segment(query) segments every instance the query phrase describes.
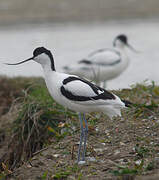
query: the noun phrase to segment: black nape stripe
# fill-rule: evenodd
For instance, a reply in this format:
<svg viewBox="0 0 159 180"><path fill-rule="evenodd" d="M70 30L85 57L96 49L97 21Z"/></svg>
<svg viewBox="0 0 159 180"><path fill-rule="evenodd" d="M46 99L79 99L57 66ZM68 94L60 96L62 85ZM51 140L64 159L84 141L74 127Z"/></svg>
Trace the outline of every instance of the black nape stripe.
<svg viewBox="0 0 159 180"><path fill-rule="evenodd" d="M70 100L77 101L82 101L97 100L101 100L99 99L105 100L109 100L107 99L111 100L115 99L115 96L111 93L102 88L95 85L88 81L87 80L78 78L78 77L71 76L63 80L63 85L65 85L70 82L73 81L77 80L85 83L89 85L92 89L96 95L97 96L86 97L88 96L80 96L72 94L72 93L64 88L64 86L61 87L61 92L64 96ZM104 93L100 93L99 95L99 91L101 91Z"/></svg>
<svg viewBox="0 0 159 180"><path fill-rule="evenodd" d="M35 49L33 53L34 58L35 57L39 55L44 53L48 55L50 59L51 63L51 68L54 72L55 71L54 60L53 56L51 52L52 51L50 51L44 47L39 47Z"/></svg>

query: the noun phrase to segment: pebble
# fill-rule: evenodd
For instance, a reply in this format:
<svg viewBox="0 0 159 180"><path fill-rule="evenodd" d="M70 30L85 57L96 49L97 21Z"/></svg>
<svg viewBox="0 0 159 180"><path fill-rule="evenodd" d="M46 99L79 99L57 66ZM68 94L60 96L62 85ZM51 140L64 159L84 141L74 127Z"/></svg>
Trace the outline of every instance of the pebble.
<svg viewBox="0 0 159 180"><path fill-rule="evenodd" d="M92 162L98 161L93 157L87 157L87 159L86 157L87 161Z"/></svg>
<svg viewBox="0 0 159 180"><path fill-rule="evenodd" d="M121 147L122 146L125 146L126 144L122 142L120 142Z"/></svg>
<svg viewBox="0 0 159 180"><path fill-rule="evenodd" d="M135 161L136 166L137 165L140 165L142 161L140 160L139 160Z"/></svg>
<svg viewBox="0 0 159 180"><path fill-rule="evenodd" d="M105 148L94 148L94 151L97 152L104 152L102 151L109 149L107 147Z"/></svg>
<svg viewBox="0 0 159 180"><path fill-rule="evenodd" d="M80 161L79 160L78 165L82 165L86 163L86 161Z"/></svg>
<svg viewBox="0 0 159 180"><path fill-rule="evenodd" d="M60 154L54 154L53 157L57 157L56 158L60 156Z"/></svg>

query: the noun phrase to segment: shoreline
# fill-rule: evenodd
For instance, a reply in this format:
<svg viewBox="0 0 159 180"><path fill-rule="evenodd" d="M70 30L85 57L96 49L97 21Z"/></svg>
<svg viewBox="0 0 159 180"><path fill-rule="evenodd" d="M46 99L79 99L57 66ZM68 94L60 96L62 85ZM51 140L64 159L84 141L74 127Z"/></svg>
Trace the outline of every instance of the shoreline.
<svg viewBox="0 0 159 180"><path fill-rule="evenodd" d="M72 21L53 21L49 19L48 19L45 21L41 19L40 21L40 18L37 22L37 20L33 20L29 21L30 20L24 21L8 22L4 22L6 23L0 21L1 29L1 30L5 29L9 27L9 28L11 27L17 29L17 27L28 28L26 27L30 28L30 26L44 26L44 27L48 26L55 25L55 27L61 27L66 25L71 26L78 26L82 25L87 26L95 26L103 24L116 24L137 23L135 24L150 22L154 23L158 23L158 16L154 16L156 17L142 18L141 17L135 18L126 18L124 19L120 18L116 19L112 18L111 19L96 21L98 20L92 21ZM14 30L13 28L12 30Z"/></svg>
<svg viewBox="0 0 159 180"><path fill-rule="evenodd" d="M159 15L158 9L159 5L159 1L155 0L139 0L141 1L131 0L127 1L121 0L115 1L117 0L108 1L110 0L102 0L98 1L94 0L76 1L72 0L47 0L44 2L41 0L33 0L32 3L24 0L18 1L20 0L14 0L12 1L6 0L0 2L0 24L28 23L43 22L47 22L45 23L51 22L55 23L59 22L63 23L64 22L94 22L98 22L113 20L117 21L124 19L148 19L157 18Z"/></svg>

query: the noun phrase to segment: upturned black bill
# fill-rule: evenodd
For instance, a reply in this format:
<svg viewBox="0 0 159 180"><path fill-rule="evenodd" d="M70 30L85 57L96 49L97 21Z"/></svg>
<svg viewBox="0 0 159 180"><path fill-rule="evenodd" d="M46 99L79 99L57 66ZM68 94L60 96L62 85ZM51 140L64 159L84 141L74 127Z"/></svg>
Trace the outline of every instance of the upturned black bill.
<svg viewBox="0 0 159 180"><path fill-rule="evenodd" d="M5 63L3 64L10 65L18 65L24 63L28 61L33 60L34 57L32 57L30 58L25 60L17 63Z"/></svg>

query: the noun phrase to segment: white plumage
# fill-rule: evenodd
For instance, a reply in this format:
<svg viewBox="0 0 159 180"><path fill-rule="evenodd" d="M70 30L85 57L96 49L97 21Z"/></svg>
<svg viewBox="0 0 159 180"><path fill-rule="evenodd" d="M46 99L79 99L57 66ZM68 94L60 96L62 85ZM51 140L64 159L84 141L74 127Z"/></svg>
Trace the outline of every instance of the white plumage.
<svg viewBox="0 0 159 180"><path fill-rule="evenodd" d="M68 78L71 77L75 77L79 78L76 76L71 76L63 73L51 72L51 75L48 71L44 71L45 73L45 79L47 87L52 97L60 104L68 108L77 112L81 112L85 113L92 112L103 112L109 116L111 118L114 116L121 115L120 112L121 108L125 107L125 105L118 97L114 95L117 98L113 99L109 99L106 100L102 99L97 100L91 99L91 98L97 96L105 93L104 91L98 90L98 94L95 93L89 85L79 80L75 80L65 85L63 85L63 80ZM68 91L72 94L77 97L81 96L85 97L89 97L90 99L91 100L83 101L77 101L76 99L72 100L69 99L63 95L62 94L60 89L62 86ZM108 111L106 110L109 109Z"/></svg>
<svg viewBox="0 0 159 180"><path fill-rule="evenodd" d="M82 113L93 112L103 112L111 118L114 116L121 115L121 109L125 107L125 103L120 100L120 98L104 89L97 86L86 80L74 75L64 74L66 73L60 73L55 71L54 60L52 55L50 51L43 47L40 47L35 49L33 53L33 57L18 63L12 64L7 65L16 65L21 64L27 61L33 60L41 64L43 68L44 72L46 85L51 95L54 99L56 101L60 104L72 110ZM83 120L80 113L79 119L80 117L81 131L80 144L78 154L78 163L80 160L80 156L82 144L82 141L84 141L84 147L82 155L82 161L86 160L85 159L85 155L87 135L88 129L87 122L83 113ZM84 120L85 127L82 126Z"/></svg>

